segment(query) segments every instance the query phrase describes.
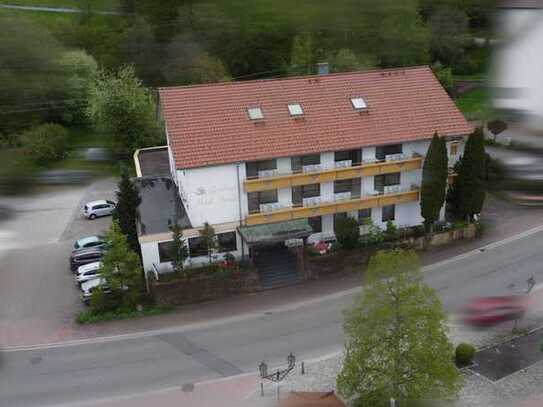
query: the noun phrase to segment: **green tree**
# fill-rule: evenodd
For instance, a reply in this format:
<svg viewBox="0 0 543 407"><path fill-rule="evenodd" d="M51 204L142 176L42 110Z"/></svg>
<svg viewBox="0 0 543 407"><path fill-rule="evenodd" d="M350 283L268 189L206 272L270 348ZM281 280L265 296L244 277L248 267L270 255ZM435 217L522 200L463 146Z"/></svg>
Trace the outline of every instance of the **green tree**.
<svg viewBox="0 0 543 407"><path fill-rule="evenodd" d="M291 50L290 66L289 68L290 74L299 75L311 74L314 66L314 52L313 48L314 46L313 35L310 33L302 33L294 37Z"/></svg>
<svg viewBox="0 0 543 407"><path fill-rule="evenodd" d="M48 123L33 127L25 131L21 134L20 141L24 152L36 165L44 165L62 158L65 152L68 141L68 132L63 126L56 124Z"/></svg>
<svg viewBox="0 0 543 407"><path fill-rule="evenodd" d="M184 269L184 263L188 256L188 250L184 241L182 238L182 229L177 220L171 227L173 238L170 249L170 254L172 261L173 268L176 273L183 273Z"/></svg>
<svg viewBox="0 0 543 407"><path fill-rule="evenodd" d="M116 193L117 198L117 202L114 214L114 219L116 220L121 231L126 237L128 243L131 250L137 253L140 253L140 248L137 233L137 223L139 215L138 208L141 202L141 198L137 187L130 179L127 167L123 165L121 171L121 178L118 184L118 189Z"/></svg>
<svg viewBox="0 0 543 407"><path fill-rule="evenodd" d="M360 231L358 223L354 218L348 216L346 217L341 217L337 218L334 225L336 238L341 247L347 250L353 249L358 245L360 238Z"/></svg>
<svg viewBox="0 0 543 407"><path fill-rule="evenodd" d="M506 122L498 118L488 122L487 125L488 130L492 133L494 137L494 141L496 141L496 136L506 130L507 130L508 126Z"/></svg>
<svg viewBox="0 0 543 407"><path fill-rule="evenodd" d="M437 63L432 64L432 68L433 72L440 83L447 92L451 97L454 93L454 80L451 68L443 66L440 62L435 62Z"/></svg>
<svg viewBox="0 0 543 407"><path fill-rule="evenodd" d="M195 84L204 83L208 83L230 81L231 77L221 60L206 53L202 53L192 61L192 65L190 70L191 82Z"/></svg>
<svg viewBox="0 0 543 407"><path fill-rule="evenodd" d="M448 6L444 6L438 8L430 18L428 23L430 34L430 51L433 61L439 61L447 66L451 66L454 68L462 62L465 56L465 48L468 43L469 38L468 31L468 19L466 13L460 9Z"/></svg>
<svg viewBox="0 0 543 407"><path fill-rule="evenodd" d="M330 65L330 72L345 72L354 71L373 68L377 65L377 61L372 56L365 56L364 58L360 58L350 49L346 48L341 48L336 54L328 53L327 60Z"/></svg>
<svg viewBox="0 0 543 407"><path fill-rule="evenodd" d="M207 222L204 222L204 228L200 232L200 236L203 240L207 250L209 262L210 266L212 262L212 258L214 251L218 248L217 240L214 228Z"/></svg>
<svg viewBox="0 0 543 407"><path fill-rule="evenodd" d="M448 161L446 145L444 139L439 137L437 133L435 133L429 146L423 167L421 190L421 199L420 203L421 209L421 214L430 230L433 231L433 224L439 219L439 215L445 201L448 172Z"/></svg>
<svg viewBox="0 0 543 407"><path fill-rule="evenodd" d="M362 296L346 314L344 328L347 335L343 368L337 379L339 393L349 399L354 399L355 405L374 406L388 406L388 399L393 398L400 402L418 400L426 398L445 398L456 395L460 388L461 378L453 363L453 346L448 340L444 312L435 291L423 282L418 256L412 251L395 250L391 251L380 251L370 259L366 272L368 283L364 288Z"/></svg>
<svg viewBox="0 0 543 407"><path fill-rule="evenodd" d="M142 287L142 270L139 257L135 252L130 249L126 237L122 232L117 221L113 221L112 225L106 236L106 241L109 249L104 253L100 270L100 276L103 280L109 292L105 292L105 290L97 290L95 295L91 298L91 305L95 311L103 311L115 309L121 307L125 309L134 309L141 299Z"/></svg>
<svg viewBox="0 0 543 407"><path fill-rule="evenodd" d="M151 146L161 142L161 131L156 119L156 103L149 90L142 86L141 81L136 77L132 66L124 66L114 73L101 70L91 84L87 112L89 118L96 128L103 133L111 137L114 148L118 151L131 152L138 148Z"/></svg>
<svg viewBox="0 0 543 407"><path fill-rule="evenodd" d="M471 220L475 214L479 214L482 210L486 194L484 188L484 183L486 160L486 155L484 145L484 138L482 128L477 128L468 138L465 147L463 156L457 168L457 175L455 179L450 197L452 207L456 216L461 219Z"/></svg>

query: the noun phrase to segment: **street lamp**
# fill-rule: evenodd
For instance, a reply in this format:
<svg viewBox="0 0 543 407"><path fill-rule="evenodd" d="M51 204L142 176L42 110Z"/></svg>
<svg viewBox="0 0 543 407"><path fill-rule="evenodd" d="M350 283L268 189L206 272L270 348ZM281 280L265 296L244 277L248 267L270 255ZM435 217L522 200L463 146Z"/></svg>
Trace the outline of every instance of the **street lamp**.
<svg viewBox="0 0 543 407"><path fill-rule="evenodd" d="M277 369L275 372L271 373L268 372L268 366L263 360L258 367L261 379L266 379L276 383L278 383L281 381L294 369L296 361L296 357L291 353L287 356L287 369ZM261 384L261 396L264 396L263 382ZM279 401L279 387L277 387L277 397Z"/></svg>
<svg viewBox="0 0 543 407"><path fill-rule="evenodd" d="M294 368L296 360L296 358L291 352L287 357L288 369L291 370Z"/></svg>
<svg viewBox="0 0 543 407"><path fill-rule="evenodd" d="M266 378L268 375L268 368L267 364L263 361L262 361L259 366L260 377L262 378Z"/></svg>

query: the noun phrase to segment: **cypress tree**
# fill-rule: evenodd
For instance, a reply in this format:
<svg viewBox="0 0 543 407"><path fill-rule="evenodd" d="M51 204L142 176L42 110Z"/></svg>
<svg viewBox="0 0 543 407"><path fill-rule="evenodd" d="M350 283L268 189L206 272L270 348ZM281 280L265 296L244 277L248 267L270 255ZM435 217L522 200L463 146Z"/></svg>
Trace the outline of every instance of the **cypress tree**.
<svg viewBox="0 0 543 407"><path fill-rule="evenodd" d="M137 228L136 224L138 217L138 207L141 202L138 189L130 179L127 167L123 166L121 169L121 179L118 185L116 209L114 213L114 219L118 222L121 232L127 237L127 241L131 249L140 254L140 249L137 234Z"/></svg>
<svg viewBox="0 0 543 407"><path fill-rule="evenodd" d="M430 144L424 163L423 169L421 191L421 214L425 221L425 224L431 228L432 226L439 218L440 211L443 206L445 200L448 171L448 160L445 140L441 138L435 133Z"/></svg>
<svg viewBox="0 0 543 407"><path fill-rule="evenodd" d="M459 217L466 219L471 220L474 214L480 213L482 209L486 195L484 188L484 180L486 156L484 146L484 139L482 129L478 127L469 137L465 147L464 153L454 185L455 192L454 197L456 201L454 206L457 208Z"/></svg>

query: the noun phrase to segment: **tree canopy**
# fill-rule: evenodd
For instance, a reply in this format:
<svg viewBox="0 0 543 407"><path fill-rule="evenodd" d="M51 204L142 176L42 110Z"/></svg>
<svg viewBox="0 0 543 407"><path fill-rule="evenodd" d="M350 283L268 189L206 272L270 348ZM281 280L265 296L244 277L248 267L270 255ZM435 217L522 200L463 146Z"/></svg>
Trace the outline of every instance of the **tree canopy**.
<svg viewBox="0 0 543 407"><path fill-rule="evenodd" d="M447 183L448 169L448 158L445 140L441 138L435 133L430 144L423 166L421 190L421 214L427 225L431 225L439 219L439 215L445 201Z"/></svg>
<svg viewBox="0 0 543 407"><path fill-rule="evenodd" d="M137 223L139 214L138 209L141 202L141 198L137 187L130 179L127 167L123 165L121 171L121 178L118 184L118 189L116 192L117 198L117 202L113 217L116 220L121 231L126 236L130 249L139 254L140 248L137 233Z"/></svg>
<svg viewBox="0 0 543 407"><path fill-rule="evenodd" d="M461 383L460 376L453 363L453 346L448 340L444 313L439 299L434 291L423 282L418 257L413 251L394 250L386 252L380 251L370 259L366 272L368 284L364 287L362 296L346 314L344 328L347 335L343 368L337 379L338 390L345 398L354 399L356 405L387 406L390 398L406 402L429 398L438 399L453 396L459 391Z"/></svg>

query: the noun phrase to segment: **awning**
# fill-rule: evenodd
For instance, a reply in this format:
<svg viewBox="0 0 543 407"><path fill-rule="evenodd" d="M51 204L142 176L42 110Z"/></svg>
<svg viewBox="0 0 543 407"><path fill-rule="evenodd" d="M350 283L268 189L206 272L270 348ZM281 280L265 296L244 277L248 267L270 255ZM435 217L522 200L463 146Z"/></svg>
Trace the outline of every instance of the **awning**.
<svg viewBox="0 0 543 407"><path fill-rule="evenodd" d="M245 242L250 245L261 243L271 243L284 241L290 239L299 239L307 237L313 233L313 231L306 218L287 221L267 224L248 226L242 226L238 228L240 234Z"/></svg>

